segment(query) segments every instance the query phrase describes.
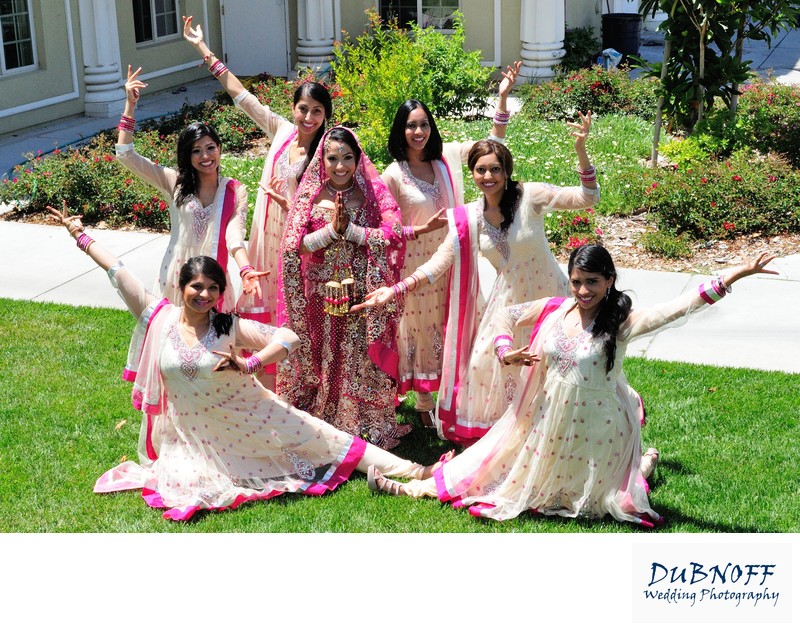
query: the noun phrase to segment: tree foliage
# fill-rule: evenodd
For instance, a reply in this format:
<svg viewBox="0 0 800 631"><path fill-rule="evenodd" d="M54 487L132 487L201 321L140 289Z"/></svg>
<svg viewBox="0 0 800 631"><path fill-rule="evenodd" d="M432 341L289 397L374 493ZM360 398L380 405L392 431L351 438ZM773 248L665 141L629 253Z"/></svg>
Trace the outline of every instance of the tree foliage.
<svg viewBox="0 0 800 631"><path fill-rule="evenodd" d="M662 10L668 17L660 26L667 42L668 58L662 63L650 65L649 74L660 78L664 113L679 128L691 131L696 123L703 118L704 111L712 107L718 97L735 113L740 85L751 77L751 61L743 57L743 46L746 40L764 41L769 45L782 28L794 28L800 11L800 3L778 0L641 0L640 10L644 15ZM666 71L662 78L662 67L665 63Z"/></svg>

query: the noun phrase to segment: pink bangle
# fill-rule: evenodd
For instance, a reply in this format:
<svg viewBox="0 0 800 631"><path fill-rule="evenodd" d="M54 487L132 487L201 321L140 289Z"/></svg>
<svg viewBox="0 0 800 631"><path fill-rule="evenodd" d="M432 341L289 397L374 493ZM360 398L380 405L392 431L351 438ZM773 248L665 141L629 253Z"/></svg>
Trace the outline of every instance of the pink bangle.
<svg viewBox="0 0 800 631"><path fill-rule="evenodd" d="M254 270L254 266L247 264L249 265L245 265L240 268L240 277L243 278L249 272Z"/></svg>
<svg viewBox="0 0 800 631"><path fill-rule="evenodd" d="M135 129L135 119L124 115L122 115L118 127L119 130L126 131L133 133Z"/></svg>
<svg viewBox="0 0 800 631"><path fill-rule="evenodd" d="M416 240L417 236L413 225L403 226L403 233L406 240Z"/></svg>
<svg viewBox="0 0 800 631"><path fill-rule="evenodd" d="M209 68L209 71L217 78L229 70L220 60L216 60Z"/></svg>
<svg viewBox="0 0 800 631"><path fill-rule="evenodd" d="M246 366L244 372L246 374L252 374L256 372L262 368L262 364L257 355L252 355L246 359Z"/></svg>
<svg viewBox="0 0 800 631"><path fill-rule="evenodd" d="M509 345L502 345L504 346L499 346L495 348L495 353L499 361L503 364L503 359L506 354L513 348Z"/></svg>
<svg viewBox="0 0 800 631"><path fill-rule="evenodd" d="M502 126L507 125L510 119L510 112L503 112L499 110L495 110L493 121L496 125Z"/></svg>
<svg viewBox="0 0 800 631"><path fill-rule="evenodd" d="M408 290L408 286L404 280L401 280L391 288L394 292L395 298L398 298L399 296L407 294Z"/></svg>
<svg viewBox="0 0 800 631"><path fill-rule="evenodd" d="M78 248L85 253L88 253L88 249L94 241L89 235L84 232L76 239L76 243Z"/></svg>

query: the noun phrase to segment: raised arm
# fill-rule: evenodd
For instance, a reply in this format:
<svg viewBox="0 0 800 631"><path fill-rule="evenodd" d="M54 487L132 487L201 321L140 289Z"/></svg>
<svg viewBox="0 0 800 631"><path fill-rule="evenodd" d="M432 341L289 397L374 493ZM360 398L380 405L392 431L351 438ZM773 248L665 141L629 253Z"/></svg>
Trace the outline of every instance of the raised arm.
<svg viewBox="0 0 800 631"><path fill-rule="evenodd" d="M143 83L138 77L141 72L141 67L134 70L129 64L127 81L125 85L126 95L125 108L118 127L118 140L116 148L116 153L119 163L158 189L169 200L174 188L177 176L174 170L158 165L136 152L133 146L133 142L135 126L134 112L139 99L141 89L145 88L147 84Z"/></svg>
<svg viewBox="0 0 800 631"><path fill-rule="evenodd" d="M669 301L652 306L633 310L626 321L620 329L619 338L630 341L637 337L652 333L663 327L672 324L682 323L682 319L691 314L712 305L732 291L731 286L742 278L760 273L778 275L778 271L765 268L775 257L764 252L752 259L697 287L692 289Z"/></svg>
<svg viewBox="0 0 800 631"><path fill-rule="evenodd" d="M208 47L204 40L203 32L201 26L192 27L192 22L193 16L183 16L184 27L183 30L183 37L188 42L196 49L209 69L230 96L234 98L245 92L245 88L240 81L215 55Z"/></svg>
<svg viewBox="0 0 800 631"><path fill-rule="evenodd" d="M126 100L123 114L118 129L118 144L125 145L132 143L135 121L135 109L139 99L141 90L148 86L138 78L142 70L141 66L133 72L132 66L128 64L127 77L125 86L126 96Z"/></svg>
<svg viewBox="0 0 800 631"><path fill-rule="evenodd" d="M505 139L508 124L510 117L508 110L507 101L509 95L517 79L521 65L521 61L515 61L512 66L507 66L507 70L501 73L503 77L498 89L498 97L490 138L500 140Z"/></svg>
<svg viewBox="0 0 800 631"><path fill-rule="evenodd" d="M595 169L590 160L586 148L586 142L590 132L592 112L588 110L585 115L579 111L580 123L568 122L568 126L573 128L571 135L575 137L575 149L578 159L578 171L581 180L582 186L588 189L598 189Z"/></svg>
<svg viewBox="0 0 800 631"><path fill-rule="evenodd" d="M154 299L134 276L125 270L120 260L85 233L81 220L81 215L71 216L65 201L62 210L47 206L51 216L64 226L76 242L78 248L86 254L101 268L108 273L112 283L119 293L134 316L138 318L144 310Z"/></svg>

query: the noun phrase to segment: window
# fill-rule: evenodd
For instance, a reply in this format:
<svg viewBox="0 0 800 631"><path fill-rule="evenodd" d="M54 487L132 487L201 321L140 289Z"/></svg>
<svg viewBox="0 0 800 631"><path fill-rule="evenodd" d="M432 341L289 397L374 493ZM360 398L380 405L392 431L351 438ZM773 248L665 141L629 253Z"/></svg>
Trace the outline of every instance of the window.
<svg viewBox="0 0 800 631"><path fill-rule="evenodd" d="M420 27L424 28L429 26L441 30L451 29L453 25L452 15L455 10L459 9L459 0L382 0L380 4L381 10L381 16L385 21L396 17L401 27L406 27L412 22L416 22Z"/></svg>
<svg viewBox="0 0 800 631"><path fill-rule="evenodd" d="M179 13L178 0L132 0L136 43L142 43L155 41L159 39L176 36L179 32Z"/></svg>
<svg viewBox="0 0 800 631"><path fill-rule="evenodd" d="M36 63L34 49L33 32L31 26L31 19L30 0L0 0L0 29L2 41L2 48L0 54L0 75L6 73L35 66Z"/></svg>

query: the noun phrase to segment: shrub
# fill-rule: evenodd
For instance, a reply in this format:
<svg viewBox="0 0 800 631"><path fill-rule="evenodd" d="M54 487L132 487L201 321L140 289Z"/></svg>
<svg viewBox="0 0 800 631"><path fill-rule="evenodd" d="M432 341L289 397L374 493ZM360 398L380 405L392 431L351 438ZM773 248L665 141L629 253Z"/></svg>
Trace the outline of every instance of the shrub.
<svg viewBox="0 0 800 631"><path fill-rule="evenodd" d="M465 36L462 15L456 11L452 26L453 34L446 35L431 28L422 29L415 25L412 28L412 38L422 54L424 60L423 79L430 87L431 101L426 104L436 117L461 117L475 111L480 111L485 107L488 95L487 84L492 69L482 67L480 50L464 51Z"/></svg>
<svg viewBox="0 0 800 631"><path fill-rule="evenodd" d="M568 28L565 32L564 46L566 53L555 69L565 72L570 72L590 67L594 64L596 55L601 48L601 43L595 36L593 27Z"/></svg>
<svg viewBox="0 0 800 631"><path fill-rule="evenodd" d="M659 150L661 156L675 164L680 168L693 166L702 164L709 160L710 156L708 151L704 148L699 139L694 136L686 138L675 138L668 140L660 145Z"/></svg>
<svg viewBox="0 0 800 631"><path fill-rule="evenodd" d="M545 230L548 241L555 251L566 249L571 250L584 244L597 242L602 235L602 231L596 227L595 213L592 208L581 210L561 210L549 212L545 218Z"/></svg>
<svg viewBox="0 0 800 631"><path fill-rule="evenodd" d="M684 235L676 236L666 231L651 231L643 234L639 239L639 244L647 251L658 256L669 259L677 259L687 257L691 254L691 249L688 238Z"/></svg>
<svg viewBox="0 0 800 631"><path fill-rule="evenodd" d="M654 214L658 228L673 235L685 234L695 239L724 238L739 234L759 232L767 235L798 231L800 227L800 208L797 203L797 192L800 188L800 173L794 170L786 159L777 154L762 155L747 149L735 153L725 162L708 162L700 167L662 170L654 174L652 182L643 192L642 206Z"/></svg>
<svg viewBox="0 0 800 631"><path fill-rule="evenodd" d="M747 144L763 153L776 152L784 154L795 168L800 168L800 90L797 86L783 85L776 82L761 82L757 81L743 87L738 107L737 120L743 131ZM745 142L741 142L736 146L742 146Z"/></svg>
<svg viewBox="0 0 800 631"><path fill-rule="evenodd" d="M72 211L83 215L87 225L104 221L111 227L129 224L142 228L161 230L169 228L167 204L154 189L134 176L117 162L113 149L114 137L110 131L96 136L88 146L78 149L56 150L50 155L33 157L26 163L15 168L12 178L4 182L0 189L0 200L6 203L24 200L24 213L44 212L48 204L60 208L62 198ZM137 134L137 149L162 165L175 158L171 139L163 138L153 131Z"/></svg>
<svg viewBox="0 0 800 631"><path fill-rule="evenodd" d="M656 104L656 82L651 80L633 80L626 71L618 69L605 69L600 66L594 66L587 69L557 77L546 83L521 85L518 89L518 94L523 100L522 115L532 119L555 119L560 120L572 118L576 112L590 110L597 115L610 114L631 114L647 120L653 120Z"/></svg>
<svg viewBox="0 0 800 631"><path fill-rule="evenodd" d="M411 32L399 28L396 21L385 23L375 11L369 10L369 29L354 40L348 36L334 47L333 73L343 97L337 105L337 116L350 125L356 126L359 139L368 155L379 165L391 161L386 146L388 135L397 108L408 98L415 98L425 103L436 116L457 116L484 104L488 91L486 85L491 69L481 67L479 51L467 52L463 50L464 32L461 14L455 16L452 36L446 36L430 28L422 29L414 25Z"/></svg>

